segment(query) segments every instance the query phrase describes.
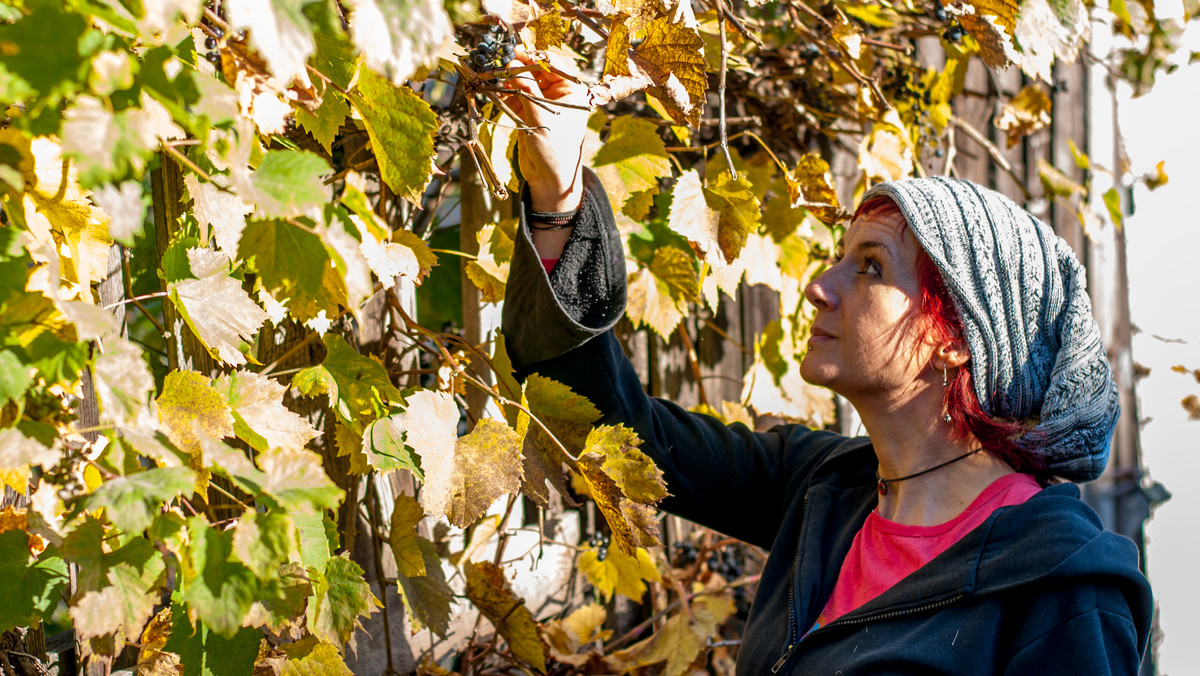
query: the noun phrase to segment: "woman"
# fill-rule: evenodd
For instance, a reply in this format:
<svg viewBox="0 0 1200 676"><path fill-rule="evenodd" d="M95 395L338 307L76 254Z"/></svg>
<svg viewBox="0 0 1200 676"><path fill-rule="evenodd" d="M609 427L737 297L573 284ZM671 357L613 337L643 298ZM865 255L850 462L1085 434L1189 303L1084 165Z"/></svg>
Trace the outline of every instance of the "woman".
<svg viewBox="0 0 1200 676"><path fill-rule="evenodd" d="M859 413L869 437L852 439L791 425L756 434L648 397L610 330L624 311L625 258L603 187L581 164L582 113L563 108L558 116L514 98L531 130L520 137L520 163L527 184L502 321L510 354L520 374L537 373L562 381L597 404L606 422L634 426L668 483L664 509L770 550L738 654L738 673L827 674L1135 674L1148 641L1153 603L1132 542L1105 530L1070 482L1095 479L1103 469L1117 412L1115 389L1084 288L1084 273L1065 243L1006 198L965 182L931 179L880 184L868 192L838 248L838 259L805 290L817 311L801 375L846 397ZM583 89L548 73L514 79L514 85L536 96L582 104Z"/></svg>

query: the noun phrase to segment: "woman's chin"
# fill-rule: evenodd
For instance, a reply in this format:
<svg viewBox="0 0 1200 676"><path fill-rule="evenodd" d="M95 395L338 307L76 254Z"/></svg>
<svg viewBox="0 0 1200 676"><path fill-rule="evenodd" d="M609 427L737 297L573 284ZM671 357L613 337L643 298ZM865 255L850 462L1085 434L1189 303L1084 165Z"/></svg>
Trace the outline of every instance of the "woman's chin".
<svg viewBox="0 0 1200 676"><path fill-rule="evenodd" d="M830 388L837 375L837 369L815 357L810 352L805 354L800 363L800 374L803 380L812 385Z"/></svg>

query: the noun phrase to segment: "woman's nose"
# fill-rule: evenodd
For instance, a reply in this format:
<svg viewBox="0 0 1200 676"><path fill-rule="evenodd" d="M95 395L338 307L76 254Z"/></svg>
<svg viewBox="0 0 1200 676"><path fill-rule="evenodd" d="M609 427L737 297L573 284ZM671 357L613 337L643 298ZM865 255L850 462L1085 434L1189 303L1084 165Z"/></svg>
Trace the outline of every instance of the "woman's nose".
<svg viewBox="0 0 1200 676"><path fill-rule="evenodd" d="M827 269L805 286L804 292L805 298L817 308L821 310L831 310L835 303L836 296L830 287L831 276L830 275L831 270Z"/></svg>

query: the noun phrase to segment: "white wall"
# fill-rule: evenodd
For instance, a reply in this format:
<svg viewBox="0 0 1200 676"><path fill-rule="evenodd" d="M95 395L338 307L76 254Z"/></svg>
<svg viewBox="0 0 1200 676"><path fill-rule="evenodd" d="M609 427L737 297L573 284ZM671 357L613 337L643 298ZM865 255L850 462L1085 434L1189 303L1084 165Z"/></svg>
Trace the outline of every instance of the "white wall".
<svg viewBox="0 0 1200 676"><path fill-rule="evenodd" d="M1200 394L1200 383L1191 376L1170 371L1174 364L1200 369L1200 63L1161 78L1151 95L1131 100L1127 91L1118 91L1118 117L1134 175L1150 172L1162 160L1170 183L1151 193L1141 186L1134 191L1134 213L1126 222L1131 314L1139 333L1134 334L1134 359L1151 370L1137 388L1141 418L1146 421L1141 434L1143 462L1151 478L1161 481L1174 496L1156 510L1146 528L1148 570L1160 613L1161 644L1158 649L1158 673L1171 676L1200 675L1200 580L1197 576L1200 543L1200 421L1190 421L1180 402L1187 394ZM1181 54L1200 49L1200 27L1191 28ZM1159 12L1178 17L1179 9L1160 4ZM1099 92L1093 106L1102 105Z"/></svg>

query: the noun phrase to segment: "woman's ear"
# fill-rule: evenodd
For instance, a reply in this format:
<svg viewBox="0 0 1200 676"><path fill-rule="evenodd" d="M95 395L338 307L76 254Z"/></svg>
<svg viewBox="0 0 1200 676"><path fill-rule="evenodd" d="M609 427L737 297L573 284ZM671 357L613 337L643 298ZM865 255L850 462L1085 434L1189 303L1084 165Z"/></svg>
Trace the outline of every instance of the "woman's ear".
<svg viewBox="0 0 1200 676"><path fill-rule="evenodd" d="M952 340L939 342L935 347L932 362L938 368L954 369L966 364L970 358L970 353L965 340L960 338Z"/></svg>

